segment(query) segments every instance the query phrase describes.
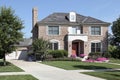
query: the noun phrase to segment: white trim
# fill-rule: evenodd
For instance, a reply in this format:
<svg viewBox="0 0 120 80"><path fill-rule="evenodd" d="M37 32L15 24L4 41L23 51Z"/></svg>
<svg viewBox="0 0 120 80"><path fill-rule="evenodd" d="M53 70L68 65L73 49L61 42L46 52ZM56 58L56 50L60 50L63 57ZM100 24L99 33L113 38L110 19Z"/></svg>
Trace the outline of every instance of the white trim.
<svg viewBox="0 0 120 80"><path fill-rule="evenodd" d="M46 35L48 35L48 25L46 25Z"/></svg>
<svg viewBox="0 0 120 80"><path fill-rule="evenodd" d="M59 24L58 28L59 26L59 36L61 33L61 26Z"/></svg>
<svg viewBox="0 0 120 80"><path fill-rule="evenodd" d="M91 43L97 43L101 42L101 40L92 40Z"/></svg>
<svg viewBox="0 0 120 80"><path fill-rule="evenodd" d="M68 41L81 40L85 42L89 41L88 40L88 36L84 36L80 35L82 36L78 35L73 36L75 35L68 35Z"/></svg>
<svg viewBox="0 0 120 80"><path fill-rule="evenodd" d="M103 27L101 25L101 35L103 35Z"/></svg>

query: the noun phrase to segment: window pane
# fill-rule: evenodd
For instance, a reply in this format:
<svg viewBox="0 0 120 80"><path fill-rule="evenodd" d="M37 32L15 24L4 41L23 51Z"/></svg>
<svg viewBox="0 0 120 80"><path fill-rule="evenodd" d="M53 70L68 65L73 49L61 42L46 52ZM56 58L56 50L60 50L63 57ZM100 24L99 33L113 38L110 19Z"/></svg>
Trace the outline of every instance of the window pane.
<svg viewBox="0 0 120 80"><path fill-rule="evenodd" d="M52 43L50 43L49 46L50 49L53 50L52 47Z"/></svg>
<svg viewBox="0 0 120 80"><path fill-rule="evenodd" d="M95 52L95 48L91 48L91 52Z"/></svg>
<svg viewBox="0 0 120 80"><path fill-rule="evenodd" d="M100 48L96 48L96 52L101 52L101 49Z"/></svg>
<svg viewBox="0 0 120 80"><path fill-rule="evenodd" d="M53 35L58 35L59 33L59 26L48 26L48 34Z"/></svg>
<svg viewBox="0 0 120 80"><path fill-rule="evenodd" d="M95 43L92 43L91 46L93 48L95 48Z"/></svg>
<svg viewBox="0 0 120 80"><path fill-rule="evenodd" d="M58 43L54 43L54 50L58 50Z"/></svg>
<svg viewBox="0 0 120 80"><path fill-rule="evenodd" d="M95 52L95 43L91 43L91 52Z"/></svg>
<svg viewBox="0 0 120 80"><path fill-rule="evenodd" d="M97 26L92 26L91 29L91 34L94 35L100 35L101 33L101 27Z"/></svg>
<svg viewBox="0 0 120 80"><path fill-rule="evenodd" d="M100 48L101 47L101 43L96 43L96 48Z"/></svg>

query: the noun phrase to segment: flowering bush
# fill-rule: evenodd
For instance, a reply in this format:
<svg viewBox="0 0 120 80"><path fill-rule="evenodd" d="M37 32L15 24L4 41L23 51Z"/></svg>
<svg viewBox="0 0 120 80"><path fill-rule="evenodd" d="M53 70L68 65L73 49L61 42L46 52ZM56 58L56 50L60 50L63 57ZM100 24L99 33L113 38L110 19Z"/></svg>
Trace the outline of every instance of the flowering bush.
<svg viewBox="0 0 120 80"><path fill-rule="evenodd" d="M84 62L95 62L95 60L91 59L89 59Z"/></svg>
<svg viewBox="0 0 120 80"><path fill-rule="evenodd" d="M104 61L108 60L108 58L102 57L98 58L97 57L96 61L100 61L104 62Z"/></svg>
<svg viewBox="0 0 120 80"><path fill-rule="evenodd" d="M109 59L104 57L100 57L100 58L95 59L97 60L91 59L89 59L84 62L108 62L109 60Z"/></svg>
<svg viewBox="0 0 120 80"><path fill-rule="evenodd" d="M77 57L76 54L72 54L71 57L72 58L76 58Z"/></svg>
<svg viewBox="0 0 120 80"><path fill-rule="evenodd" d="M80 54L79 57L83 58L83 57L87 55L83 54Z"/></svg>

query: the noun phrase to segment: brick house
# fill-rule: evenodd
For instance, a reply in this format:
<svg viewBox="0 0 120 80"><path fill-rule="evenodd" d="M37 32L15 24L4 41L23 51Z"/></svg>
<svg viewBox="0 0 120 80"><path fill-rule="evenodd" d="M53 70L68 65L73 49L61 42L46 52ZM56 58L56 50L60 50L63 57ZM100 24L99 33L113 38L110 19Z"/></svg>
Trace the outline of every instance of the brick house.
<svg viewBox="0 0 120 80"><path fill-rule="evenodd" d="M91 52L103 52L107 51L108 46L107 37L108 31L108 27L110 24L110 23L102 21L98 19L92 18L94 17L85 16L78 14L74 13L76 12L64 13L54 13L48 16L40 21L37 20L38 15L38 11L37 8L33 8L32 13L33 27L32 31L33 35L33 40L37 38L41 38L42 37L47 40L49 40L51 44L50 47L53 50L57 50L62 49L67 50L69 54L68 56L71 56L73 54L79 56L79 54L89 54Z"/></svg>

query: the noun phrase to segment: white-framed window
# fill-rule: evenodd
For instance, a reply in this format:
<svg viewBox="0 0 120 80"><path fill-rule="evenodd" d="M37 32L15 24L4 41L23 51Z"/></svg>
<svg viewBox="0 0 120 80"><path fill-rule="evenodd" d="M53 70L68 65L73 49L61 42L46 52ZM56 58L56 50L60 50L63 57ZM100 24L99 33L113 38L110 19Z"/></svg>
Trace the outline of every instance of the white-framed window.
<svg viewBox="0 0 120 80"><path fill-rule="evenodd" d="M48 26L48 35L59 35L59 26Z"/></svg>
<svg viewBox="0 0 120 80"><path fill-rule="evenodd" d="M101 35L101 27L99 26L91 26L91 35Z"/></svg>
<svg viewBox="0 0 120 80"><path fill-rule="evenodd" d="M59 48L60 42L57 40L53 40L55 39L51 40L50 41L50 49L53 50L58 50Z"/></svg>
<svg viewBox="0 0 120 80"><path fill-rule="evenodd" d="M101 52L101 42L91 42L91 52Z"/></svg>

